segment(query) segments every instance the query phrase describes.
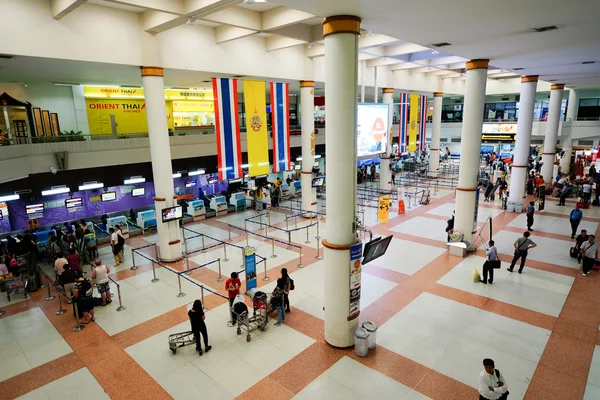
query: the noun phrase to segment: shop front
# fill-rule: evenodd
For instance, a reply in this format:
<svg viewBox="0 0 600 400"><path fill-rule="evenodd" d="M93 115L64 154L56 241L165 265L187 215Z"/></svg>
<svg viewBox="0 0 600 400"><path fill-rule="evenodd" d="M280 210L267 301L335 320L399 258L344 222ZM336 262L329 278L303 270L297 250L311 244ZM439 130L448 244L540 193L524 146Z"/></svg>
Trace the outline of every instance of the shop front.
<svg viewBox="0 0 600 400"><path fill-rule="evenodd" d="M495 124L484 124L483 127L481 151L485 154L494 152L504 158L508 158L512 156L512 152L514 148L516 132L517 132L517 124L506 123L504 124Z"/></svg>

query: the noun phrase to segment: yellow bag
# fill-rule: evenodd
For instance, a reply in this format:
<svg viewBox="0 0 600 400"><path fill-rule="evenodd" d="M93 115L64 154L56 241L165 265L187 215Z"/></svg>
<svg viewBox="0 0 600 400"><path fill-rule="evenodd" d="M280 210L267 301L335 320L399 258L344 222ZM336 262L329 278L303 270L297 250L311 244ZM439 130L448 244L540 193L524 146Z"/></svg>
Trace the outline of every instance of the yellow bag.
<svg viewBox="0 0 600 400"><path fill-rule="evenodd" d="M481 277L477 269L475 268L474 267L471 277L472 282L477 283L481 281Z"/></svg>

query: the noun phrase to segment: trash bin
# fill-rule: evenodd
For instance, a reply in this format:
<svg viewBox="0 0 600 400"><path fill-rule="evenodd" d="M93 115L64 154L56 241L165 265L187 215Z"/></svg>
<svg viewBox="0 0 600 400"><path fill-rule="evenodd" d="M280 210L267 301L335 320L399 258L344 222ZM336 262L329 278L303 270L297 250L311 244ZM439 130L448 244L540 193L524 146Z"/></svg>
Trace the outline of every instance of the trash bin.
<svg viewBox="0 0 600 400"><path fill-rule="evenodd" d="M369 333L365 329L361 328L356 328L354 334L355 354L360 357L365 357L368 355L369 343Z"/></svg>
<svg viewBox="0 0 600 400"><path fill-rule="evenodd" d="M520 202L516 202L515 207L515 212L518 213L522 213L524 208L523 202L519 201Z"/></svg>
<svg viewBox="0 0 600 400"><path fill-rule="evenodd" d="M369 321L362 324L362 328L366 330L367 331L369 335L368 342L368 348L373 350L376 346L376 339L377 335L376 332L378 328L376 324L372 322Z"/></svg>
<svg viewBox="0 0 600 400"><path fill-rule="evenodd" d="M515 202L513 201L508 201L507 206L507 211L510 212L515 212Z"/></svg>

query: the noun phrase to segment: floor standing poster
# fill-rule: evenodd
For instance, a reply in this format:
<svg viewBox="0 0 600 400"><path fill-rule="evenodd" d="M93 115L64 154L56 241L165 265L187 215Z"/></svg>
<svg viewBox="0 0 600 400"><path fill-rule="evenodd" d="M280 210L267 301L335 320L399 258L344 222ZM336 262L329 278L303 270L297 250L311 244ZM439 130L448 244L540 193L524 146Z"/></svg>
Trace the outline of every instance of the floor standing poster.
<svg viewBox="0 0 600 400"><path fill-rule="evenodd" d="M355 319L359 315L360 309L361 279L361 268L362 246L362 242L358 242L350 247L350 295L349 320Z"/></svg>
<svg viewBox="0 0 600 400"><path fill-rule="evenodd" d="M257 287L256 272L256 259L253 247L247 246L244 250L244 263L246 279L246 292Z"/></svg>
<svg viewBox="0 0 600 400"><path fill-rule="evenodd" d="M388 223L389 217L390 199L389 195L380 195L379 197L378 214L378 222L383 223Z"/></svg>

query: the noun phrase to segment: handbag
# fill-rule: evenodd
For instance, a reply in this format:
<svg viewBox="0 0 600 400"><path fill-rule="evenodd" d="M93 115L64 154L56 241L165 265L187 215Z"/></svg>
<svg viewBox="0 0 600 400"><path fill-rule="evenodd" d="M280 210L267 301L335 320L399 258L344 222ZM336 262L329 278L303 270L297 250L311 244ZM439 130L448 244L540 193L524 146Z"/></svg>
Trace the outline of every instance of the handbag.
<svg viewBox="0 0 600 400"><path fill-rule="evenodd" d="M491 268L496 269L500 269L501 267L501 260L497 259L498 260L488 261Z"/></svg>
<svg viewBox="0 0 600 400"><path fill-rule="evenodd" d="M518 255L519 252L521 247L522 247L522 245L526 243L526 241L523 243L515 250L514 255Z"/></svg>

